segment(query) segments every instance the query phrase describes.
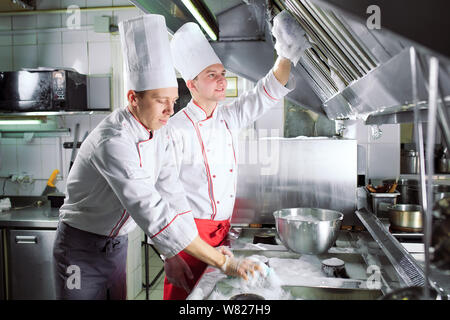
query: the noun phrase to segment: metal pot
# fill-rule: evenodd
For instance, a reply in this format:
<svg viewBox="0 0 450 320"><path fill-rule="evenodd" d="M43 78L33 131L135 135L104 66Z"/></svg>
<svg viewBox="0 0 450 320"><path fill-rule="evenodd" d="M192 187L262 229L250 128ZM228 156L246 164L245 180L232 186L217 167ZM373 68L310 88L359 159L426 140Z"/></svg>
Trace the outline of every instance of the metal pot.
<svg viewBox="0 0 450 320"><path fill-rule="evenodd" d="M401 173L410 174L414 174L418 173L419 167L419 161L418 152L414 150L402 150L401 153L401 164L400 162Z"/></svg>
<svg viewBox="0 0 450 320"><path fill-rule="evenodd" d="M392 228L400 230L404 229L406 231L419 231L423 229L423 217L422 210L421 206L417 205L407 204L396 204L388 207L389 215L389 220Z"/></svg>
<svg viewBox="0 0 450 320"><path fill-rule="evenodd" d="M278 210L273 213L276 223L276 229L281 240L286 247L295 252L303 254L320 254L326 252L335 243L343 218L343 214L337 211L315 208L289 208Z"/></svg>

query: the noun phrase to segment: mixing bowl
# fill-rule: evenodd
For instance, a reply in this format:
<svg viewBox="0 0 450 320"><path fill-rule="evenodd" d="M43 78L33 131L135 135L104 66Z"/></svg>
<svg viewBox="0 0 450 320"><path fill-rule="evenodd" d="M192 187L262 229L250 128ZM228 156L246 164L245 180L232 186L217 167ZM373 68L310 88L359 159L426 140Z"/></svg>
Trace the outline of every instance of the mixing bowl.
<svg viewBox="0 0 450 320"><path fill-rule="evenodd" d="M337 211L317 208L289 208L276 211L273 214L275 218L277 231L280 238L284 245L289 249L297 253L315 255L325 253L333 245L336 240L343 218L343 214Z"/></svg>

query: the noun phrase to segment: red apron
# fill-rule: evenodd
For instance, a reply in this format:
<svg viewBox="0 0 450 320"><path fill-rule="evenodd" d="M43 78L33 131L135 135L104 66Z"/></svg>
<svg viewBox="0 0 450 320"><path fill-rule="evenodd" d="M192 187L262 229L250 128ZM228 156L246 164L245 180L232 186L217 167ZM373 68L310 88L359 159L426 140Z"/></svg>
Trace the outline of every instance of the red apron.
<svg viewBox="0 0 450 320"><path fill-rule="evenodd" d="M215 247L219 246L226 237L230 228L230 224L229 220L218 221L202 219L195 219L195 220L200 238L212 246ZM187 279L191 290L200 278L207 266L208 265L183 251L182 250L178 255L185 260L191 269L193 276L192 280ZM164 300L185 300L189 294L182 288L175 286L168 282L167 277L164 278L164 294L163 296Z"/></svg>

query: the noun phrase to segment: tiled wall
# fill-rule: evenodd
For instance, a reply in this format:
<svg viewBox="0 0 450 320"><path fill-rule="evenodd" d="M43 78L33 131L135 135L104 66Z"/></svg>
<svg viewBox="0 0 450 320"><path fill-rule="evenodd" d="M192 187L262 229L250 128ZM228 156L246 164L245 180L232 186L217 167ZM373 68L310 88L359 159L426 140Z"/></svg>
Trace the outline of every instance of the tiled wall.
<svg viewBox="0 0 450 320"><path fill-rule="evenodd" d="M396 178L400 173L400 124L384 124L379 127L382 131L382 135L379 139L375 139L372 135L372 130L370 126L364 124L363 120L350 120L344 122L347 128L344 134L345 137L357 139L358 143L358 174L366 174L366 180L371 179L379 180L387 178Z"/></svg>

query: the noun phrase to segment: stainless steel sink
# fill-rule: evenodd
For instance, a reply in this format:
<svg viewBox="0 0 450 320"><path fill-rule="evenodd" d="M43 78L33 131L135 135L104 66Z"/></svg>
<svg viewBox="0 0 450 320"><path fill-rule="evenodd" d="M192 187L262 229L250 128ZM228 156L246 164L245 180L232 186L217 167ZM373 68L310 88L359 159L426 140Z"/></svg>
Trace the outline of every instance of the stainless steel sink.
<svg viewBox="0 0 450 320"><path fill-rule="evenodd" d="M294 299L311 300L375 300L383 295L381 290L354 288L356 289L346 288L328 288L320 287L298 286L282 286L283 289L289 291Z"/></svg>

